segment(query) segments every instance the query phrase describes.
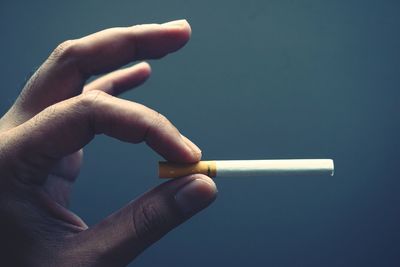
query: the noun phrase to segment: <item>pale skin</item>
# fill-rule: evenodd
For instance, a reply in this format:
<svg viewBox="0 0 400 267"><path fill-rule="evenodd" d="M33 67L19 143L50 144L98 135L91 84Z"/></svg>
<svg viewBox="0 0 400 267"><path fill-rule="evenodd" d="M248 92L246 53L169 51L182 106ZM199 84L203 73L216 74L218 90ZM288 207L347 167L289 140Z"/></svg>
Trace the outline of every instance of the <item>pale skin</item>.
<svg viewBox="0 0 400 267"><path fill-rule="evenodd" d="M68 209L71 187L78 176L82 161L82 148L100 133L130 143L144 142L168 161L187 163L198 162L201 157L201 150L183 135L161 114L143 105L118 98L118 94L143 83L150 74L150 65L144 62L117 71L121 66L138 60L160 58L183 47L190 38L191 30L187 21L181 20L163 24L136 25L132 27L108 29L82 38L65 42L58 46L28 82L15 103L0 121L0 266L126 266L144 250L171 230L210 204L216 197L216 186L210 178L199 174L172 180L152 189L92 227L88 227L82 219ZM91 83L86 82L91 75L105 74ZM121 182L125 179L135 179L133 172L131 177L121 177ZM92 182L96 187L96 177L88 177Z"/></svg>

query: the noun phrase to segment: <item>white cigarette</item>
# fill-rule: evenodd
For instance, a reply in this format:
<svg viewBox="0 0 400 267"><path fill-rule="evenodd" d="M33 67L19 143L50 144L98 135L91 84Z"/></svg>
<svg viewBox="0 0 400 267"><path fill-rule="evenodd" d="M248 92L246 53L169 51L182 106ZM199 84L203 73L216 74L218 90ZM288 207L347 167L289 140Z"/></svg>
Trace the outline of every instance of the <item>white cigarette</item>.
<svg viewBox="0 0 400 267"><path fill-rule="evenodd" d="M193 164L186 164L166 162L159 162L159 178L175 178L197 173L205 174L211 177L233 177L256 176L287 175L329 175L333 176L334 172L334 164L332 159L286 159L282 160L229 160L207 161L203 161Z"/></svg>

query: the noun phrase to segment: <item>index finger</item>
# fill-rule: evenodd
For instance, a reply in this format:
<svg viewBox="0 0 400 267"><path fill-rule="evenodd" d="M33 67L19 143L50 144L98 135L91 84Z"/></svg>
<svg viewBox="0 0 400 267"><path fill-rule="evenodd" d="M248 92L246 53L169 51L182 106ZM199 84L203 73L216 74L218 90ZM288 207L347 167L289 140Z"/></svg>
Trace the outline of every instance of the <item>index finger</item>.
<svg viewBox="0 0 400 267"><path fill-rule="evenodd" d="M201 151L186 138L182 136L176 128L161 114L140 104L114 97L100 91L92 91L56 104L43 111L27 122L5 133L3 139L10 139L5 145L13 149L4 149L14 154L8 158L17 159L9 164L19 164L23 163L24 169L29 169L28 173L40 173L45 175L24 177L23 180L40 179L34 184L41 183L47 177L47 173L59 159L80 149L93 139L96 134L104 134L131 143L137 143L145 141L150 147L166 159L172 161L186 163L198 162L201 157Z"/></svg>

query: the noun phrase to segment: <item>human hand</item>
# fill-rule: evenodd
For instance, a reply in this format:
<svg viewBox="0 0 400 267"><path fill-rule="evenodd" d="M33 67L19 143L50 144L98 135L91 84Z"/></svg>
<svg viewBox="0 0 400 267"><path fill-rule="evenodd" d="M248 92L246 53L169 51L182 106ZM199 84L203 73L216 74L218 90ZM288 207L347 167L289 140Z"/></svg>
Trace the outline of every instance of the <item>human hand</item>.
<svg viewBox="0 0 400 267"><path fill-rule="evenodd" d="M149 58L160 58L181 48L190 38L190 25L185 21L177 21L166 24L154 24L104 30L80 39L65 42L59 45L29 81L13 106L0 121L0 204L0 265L9 266L125 266L145 249L175 227L210 204L216 197L216 187L211 179L203 175L194 175L169 181L155 188L108 217L98 224L90 228L75 214L68 209L71 186L78 175L81 164L82 148L93 139L96 134L103 134L131 143L145 142L167 160L178 162L198 162L202 153L191 141L180 135L179 131L162 115L140 104L112 96L143 83L150 74L150 66L146 63L140 63L132 67L111 72L86 85L86 81L90 76L107 73L133 61Z"/></svg>

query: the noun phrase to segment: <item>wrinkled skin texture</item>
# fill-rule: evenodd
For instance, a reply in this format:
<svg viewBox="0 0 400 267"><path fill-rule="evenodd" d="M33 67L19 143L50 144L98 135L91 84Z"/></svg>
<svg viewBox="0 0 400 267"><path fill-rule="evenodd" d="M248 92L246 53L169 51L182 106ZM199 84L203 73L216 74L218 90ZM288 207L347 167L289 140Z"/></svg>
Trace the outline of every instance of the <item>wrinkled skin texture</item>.
<svg viewBox="0 0 400 267"><path fill-rule="evenodd" d="M117 98L118 94L143 83L150 74L150 66L144 62L125 69L115 70L128 63L137 60L160 58L181 48L189 40L191 32L189 24L185 20L162 24L141 25L130 27L108 29L79 39L67 41L59 45L28 82L15 103L0 121L0 235L0 266L125 266L149 246L175 227L205 207L214 200L216 192L215 185L211 179L202 175L192 175L167 182L151 190L90 228L75 214L68 209L71 188L79 173L83 155L82 148L99 133L131 143L145 142L167 160L178 162L198 162L202 156L200 150L177 130L163 115L143 105ZM89 84L85 82L91 75L105 74Z"/></svg>

